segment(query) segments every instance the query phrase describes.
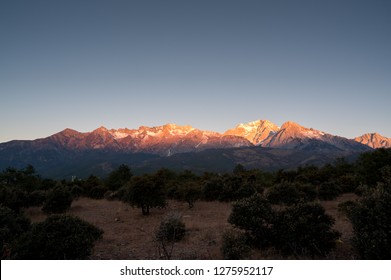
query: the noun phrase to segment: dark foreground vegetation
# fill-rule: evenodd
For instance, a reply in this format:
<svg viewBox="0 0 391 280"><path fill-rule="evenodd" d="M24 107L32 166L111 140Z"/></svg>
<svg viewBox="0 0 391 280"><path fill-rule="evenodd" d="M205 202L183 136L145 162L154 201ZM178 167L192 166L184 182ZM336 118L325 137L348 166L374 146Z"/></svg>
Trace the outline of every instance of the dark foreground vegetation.
<svg viewBox="0 0 391 280"><path fill-rule="evenodd" d="M282 170L273 173L260 170L247 170L239 164L230 174L206 173L200 176L189 171L175 172L164 168L153 174L134 176L128 166L122 165L111 172L107 178L99 178L93 175L85 179L62 180L58 181L41 178L31 165L21 170L8 168L0 173L0 235L2 259L85 259L90 257L95 243L105 234L101 229L75 216L68 215L72 202L83 196L93 199L119 200L139 209L145 224L155 208L164 208L169 200L184 202L190 210L200 201L219 201L233 203L228 219L231 228L220 233L222 256L227 259L245 259L251 250L274 250L284 258L328 258L338 242L342 234L334 229L334 219L326 213L320 202L333 200L345 193L355 193L358 199L339 204L340 213L346 215L353 228L352 247L359 259L391 259L391 149L379 149L361 155L355 163L349 163L342 159L323 167L305 166L289 171ZM155 234L160 256L170 259L176 243L181 242L187 230L180 214L170 214L163 219ZM47 217L44 221L32 223L24 212L31 207L40 207Z"/></svg>

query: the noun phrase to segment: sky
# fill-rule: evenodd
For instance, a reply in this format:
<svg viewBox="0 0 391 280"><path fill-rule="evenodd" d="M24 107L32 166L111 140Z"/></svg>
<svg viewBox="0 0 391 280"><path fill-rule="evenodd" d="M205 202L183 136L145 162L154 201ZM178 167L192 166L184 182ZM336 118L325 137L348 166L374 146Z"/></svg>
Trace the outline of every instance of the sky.
<svg viewBox="0 0 391 280"><path fill-rule="evenodd" d="M108 128L137 128L142 125L155 126L171 123L222 132L239 124L261 119L269 120L279 125L289 120L333 134L351 138L370 132L376 132L391 138L391 1L369 0L295 0L176 0L105 0L34 0L0 0L0 143L15 139L33 139L47 137L68 127L85 133L103 125Z"/></svg>

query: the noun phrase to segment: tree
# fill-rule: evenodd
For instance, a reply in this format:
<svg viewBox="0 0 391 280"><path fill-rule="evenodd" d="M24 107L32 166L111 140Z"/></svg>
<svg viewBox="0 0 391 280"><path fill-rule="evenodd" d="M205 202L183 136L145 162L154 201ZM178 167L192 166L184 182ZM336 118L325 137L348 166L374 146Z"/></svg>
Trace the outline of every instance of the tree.
<svg viewBox="0 0 391 280"><path fill-rule="evenodd" d="M143 215L149 215L150 211L150 208L159 207L164 207L166 203L165 196L162 185L156 182L151 176L146 175L138 177L133 177L130 183L125 187L127 188L123 198L123 200L131 205L141 209Z"/></svg>
<svg viewBox="0 0 391 280"><path fill-rule="evenodd" d="M192 182L185 182L179 187L178 194L180 199L188 203L189 208L193 208L194 206L195 201L199 199L201 196L201 188L198 183Z"/></svg>
<svg viewBox="0 0 391 280"><path fill-rule="evenodd" d="M213 178L210 180L205 181L203 187L203 191L204 199L208 201L211 201L219 199L220 196L222 191L223 191L224 185L223 181L218 177L214 178Z"/></svg>
<svg viewBox="0 0 391 280"><path fill-rule="evenodd" d="M30 220L21 214L13 211L9 207L0 206L0 235L1 253L2 259L10 258L12 253L13 245L15 239L30 228Z"/></svg>
<svg viewBox="0 0 391 280"><path fill-rule="evenodd" d="M43 259L50 260L69 259L73 260L80 259L85 259L91 255L95 241L102 237L103 231L95 226L76 217L65 215L54 215L47 218L44 222L38 223L33 225L30 231L22 235L16 246L14 258L19 259Z"/></svg>
<svg viewBox="0 0 391 280"><path fill-rule="evenodd" d="M70 191L69 191L63 187L58 187L48 192L45 201L41 210L48 214L56 214L63 213L68 210L71 206L73 200L73 196Z"/></svg>
<svg viewBox="0 0 391 280"><path fill-rule="evenodd" d="M21 208L25 208L29 206L29 203L27 193L20 188L18 187L5 186L1 186L0 189L0 203L1 205L9 208L16 212L19 212Z"/></svg>
<svg viewBox="0 0 391 280"><path fill-rule="evenodd" d="M293 184L285 183L281 183L279 184L274 186L268 189L267 196L267 198L271 203L276 204L291 205L297 203L305 198L305 194L299 191Z"/></svg>
<svg viewBox="0 0 391 280"><path fill-rule="evenodd" d="M334 223L334 219L325 213L324 209L320 204L300 203L279 212L278 217L274 226L273 231L275 238L275 247L279 249L285 254L304 255L308 255L312 256L319 255L326 255L335 246L336 240L340 237L340 233L332 229Z"/></svg>
<svg viewBox="0 0 391 280"><path fill-rule="evenodd" d="M318 195L319 199L324 200L333 200L339 196L342 192L341 188L333 182L325 182L321 184L318 191Z"/></svg>
<svg viewBox="0 0 391 280"><path fill-rule="evenodd" d="M246 170L242 164L237 164L233 170L233 174L238 175L243 173L247 171Z"/></svg>
<svg viewBox="0 0 391 280"><path fill-rule="evenodd" d="M353 226L354 235L352 241L353 245L357 250L361 258L366 259L391 259L391 185L388 184L384 185L381 184L371 191L365 193L363 197L359 201L351 203L345 210Z"/></svg>
<svg viewBox="0 0 391 280"><path fill-rule="evenodd" d="M383 177L381 173L381 169L386 166L391 164L391 149L380 148L373 151L361 154L359 158L356 162L357 175L361 182L361 183L365 184L369 186L376 186L377 183L383 181Z"/></svg>
<svg viewBox="0 0 391 280"><path fill-rule="evenodd" d="M233 203L232 207L232 211L227 221L236 227L245 231L252 241L255 246L259 247L263 247L270 244L272 240L272 228L275 218L275 213L272 209L270 203L260 195L257 194Z"/></svg>
<svg viewBox="0 0 391 280"><path fill-rule="evenodd" d="M111 172L108 176L106 183L107 186L110 190L115 191L122 187L124 185L130 180L133 175L130 169L127 165L123 164L116 169Z"/></svg>

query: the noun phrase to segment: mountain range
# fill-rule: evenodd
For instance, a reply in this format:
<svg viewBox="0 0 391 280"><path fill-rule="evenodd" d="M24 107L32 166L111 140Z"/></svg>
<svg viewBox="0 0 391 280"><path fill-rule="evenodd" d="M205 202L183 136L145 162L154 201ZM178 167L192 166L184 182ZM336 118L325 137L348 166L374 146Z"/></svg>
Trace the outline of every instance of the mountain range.
<svg viewBox="0 0 391 280"><path fill-rule="evenodd" d="M71 129L66 129L49 137L33 140L16 140L0 144L0 168L4 169L9 166L22 167L28 164L34 165L39 173L46 176L57 177L63 177L73 175L84 176L88 173L106 174L119 164L123 163L131 165L132 169L141 171L152 171L162 167L169 167L177 169L191 169L199 172L206 171L228 171L239 162L248 167L271 170L279 168L292 168L305 164L323 164L331 161L338 157L351 157L374 148L391 147L391 139L380 135L376 133L368 134L352 139L333 135L311 128L307 128L290 121L286 122L280 127L268 120L258 120L237 126L222 133L201 130L188 126L181 126L174 124L152 127L142 126L137 129L108 129L104 127L97 128L91 132L82 133Z"/></svg>

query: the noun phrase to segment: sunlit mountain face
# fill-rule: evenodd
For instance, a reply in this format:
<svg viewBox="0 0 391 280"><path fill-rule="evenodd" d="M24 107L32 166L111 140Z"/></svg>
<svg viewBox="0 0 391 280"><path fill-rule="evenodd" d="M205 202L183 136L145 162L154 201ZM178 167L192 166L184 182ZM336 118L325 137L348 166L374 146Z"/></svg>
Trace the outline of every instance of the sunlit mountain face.
<svg viewBox="0 0 391 280"><path fill-rule="evenodd" d="M358 142L368 146L372 148L391 148L391 138L388 138L381 135L377 133L367 133L369 134L365 134L359 137L354 138L354 140Z"/></svg>
<svg viewBox="0 0 391 280"><path fill-rule="evenodd" d="M267 120L258 120L251 122L237 125L223 133L202 130L189 126L169 124L154 127L142 126L136 129L123 128L119 129L108 129L104 127L100 127L90 132L79 132L69 128L48 137L29 141L12 141L0 144L0 168L5 168L9 166L22 167L28 164L34 164L40 171L62 176L66 173L71 173L81 169L88 173L97 170L106 174L115 166L122 163L145 169L164 167L168 164L177 168L218 171L223 167L228 169L238 163L251 167L272 169L279 168L290 168L303 164L323 164L329 162L338 157L346 157L380 147L390 147L390 139L376 134L368 134L352 139L334 135L311 128L307 128L291 121L285 122L281 127Z"/></svg>

